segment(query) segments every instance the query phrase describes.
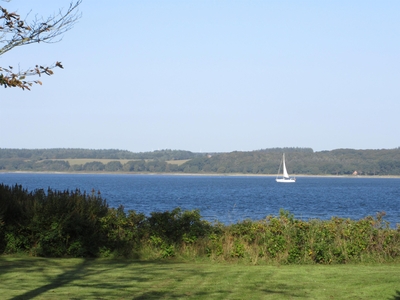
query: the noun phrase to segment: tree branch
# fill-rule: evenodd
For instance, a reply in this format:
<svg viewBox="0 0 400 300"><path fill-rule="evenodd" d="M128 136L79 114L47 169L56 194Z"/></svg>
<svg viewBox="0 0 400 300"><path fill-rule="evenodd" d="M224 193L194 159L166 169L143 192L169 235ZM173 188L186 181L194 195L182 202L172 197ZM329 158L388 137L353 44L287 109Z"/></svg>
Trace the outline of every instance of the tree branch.
<svg viewBox="0 0 400 300"><path fill-rule="evenodd" d="M81 13L79 13L78 7L83 1L79 0L76 3L71 2L66 12L60 9L58 13L46 18L36 16L29 24L24 20L15 12L8 12L8 10L0 6L0 44L4 44L0 49L0 56L17 47L37 43L55 43L61 41L64 33L73 28L73 27L81 17ZM12 67L6 68L0 66L0 85L7 87L19 87L23 89L28 89L34 83L42 84L39 80L35 81L24 81L25 77L36 75L41 76L41 74L52 75L53 73L52 69L56 67L62 67L61 62L57 62L49 67L37 66L29 70L24 71L14 72Z"/></svg>

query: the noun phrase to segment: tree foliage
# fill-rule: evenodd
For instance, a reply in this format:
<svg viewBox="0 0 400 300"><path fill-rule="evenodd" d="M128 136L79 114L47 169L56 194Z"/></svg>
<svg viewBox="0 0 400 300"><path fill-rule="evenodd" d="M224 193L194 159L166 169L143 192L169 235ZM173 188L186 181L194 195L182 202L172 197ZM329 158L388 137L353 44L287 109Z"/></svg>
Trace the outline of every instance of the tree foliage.
<svg viewBox="0 0 400 300"><path fill-rule="evenodd" d="M59 42L62 38L64 33L72 29L81 16L78 10L79 6L83 0L79 0L75 3L71 2L68 8L65 10L60 9L57 13L47 17L42 17L36 16L29 20L30 14L23 18L18 13L9 11L4 7L0 5L0 56L12 50L17 47L37 43L52 43ZM27 76L33 76L52 75L54 67L63 68L62 63L58 61L48 66L36 64L35 67L22 70L14 68L13 66L4 67L0 66L0 86L9 87L15 87L29 90L33 83L42 85L41 80L27 80Z"/></svg>
<svg viewBox="0 0 400 300"><path fill-rule="evenodd" d="M114 159L154 160L159 160L163 161L168 160L180 160L191 159L200 155L189 151L177 150L172 150L168 149L164 150L158 150L150 152L142 152L136 153L125 150L111 149L101 149L97 150L93 149L65 148L41 149L4 149L0 148L0 159L14 159L34 160L57 159Z"/></svg>
<svg viewBox="0 0 400 300"><path fill-rule="evenodd" d="M381 176L386 175L400 175L400 148L392 149L367 150L340 149L329 151L315 152L308 148L274 148L247 152L236 151L228 153L195 153L179 150L159 150L151 152L145 152L135 153L124 150L58 149L0 149L0 170L19 171L51 171L74 172L84 171L89 172L124 172L141 173L146 172L161 173L238 174L276 174L282 157L282 152L286 153L286 161L289 174L326 175L352 175L356 171L357 175ZM80 163L74 159L82 159L82 163Z"/></svg>
<svg viewBox="0 0 400 300"><path fill-rule="evenodd" d="M288 211L280 210L279 216L268 216L262 220L246 220L235 224L227 225L217 222L213 224L201 219L200 210L184 211L179 208L163 212L153 212L148 216L132 210L126 212L122 206L111 209L100 195L94 191L89 194L78 191L69 191L37 190L30 192L17 185L9 187L0 183L0 254L26 253L33 256L56 257L95 257L120 256L152 259L178 257L195 259L208 257L213 260L222 261L242 260L253 263L261 262L279 264L341 264L355 262L389 262L400 258L400 228L391 228L389 223L383 219L384 213L377 213L375 218L371 216L358 220L353 220L334 217L326 221L314 219L308 221L297 219Z"/></svg>

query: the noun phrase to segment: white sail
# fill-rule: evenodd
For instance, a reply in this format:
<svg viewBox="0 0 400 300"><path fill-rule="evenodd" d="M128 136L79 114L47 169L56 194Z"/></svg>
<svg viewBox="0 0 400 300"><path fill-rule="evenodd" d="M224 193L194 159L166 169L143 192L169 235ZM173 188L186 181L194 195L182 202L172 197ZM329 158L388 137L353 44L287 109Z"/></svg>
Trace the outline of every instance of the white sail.
<svg viewBox="0 0 400 300"><path fill-rule="evenodd" d="M283 177L285 178L289 178L288 172L287 171L285 161L285 157L283 153Z"/></svg>
<svg viewBox="0 0 400 300"><path fill-rule="evenodd" d="M294 178L289 176L289 175L286 168L285 159L285 154L283 154L283 156L281 164L283 166L282 170L283 172L283 176L279 178L279 175L280 169L279 167L278 175L276 179L276 182L289 183L293 183L297 180Z"/></svg>

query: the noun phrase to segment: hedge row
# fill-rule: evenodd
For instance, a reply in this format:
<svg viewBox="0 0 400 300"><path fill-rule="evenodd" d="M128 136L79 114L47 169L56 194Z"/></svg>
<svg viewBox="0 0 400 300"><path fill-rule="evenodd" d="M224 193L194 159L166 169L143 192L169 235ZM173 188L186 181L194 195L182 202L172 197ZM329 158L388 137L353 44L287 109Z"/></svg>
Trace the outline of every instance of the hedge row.
<svg viewBox="0 0 400 300"><path fill-rule="evenodd" d="M314 220L305 221L296 219L288 212L282 210L278 216L268 216L265 220L254 221L248 220L230 225L218 223L211 224L203 220L198 210L184 211L178 208L164 212L153 212L149 216L133 211L124 211L123 207L110 208L100 195L93 192L89 194L78 190L70 191L37 190L30 192L18 185L12 187L0 184L0 254L9 254L22 252L33 256L54 257L98 257L111 255L128 257L149 258L171 257L178 256L192 258L207 258L215 260L244 260L256 263L343 263L365 261L388 261L400 257L400 228L394 229L383 219L385 213L380 213L375 217L369 217L359 220L344 219L335 217L328 221Z"/></svg>

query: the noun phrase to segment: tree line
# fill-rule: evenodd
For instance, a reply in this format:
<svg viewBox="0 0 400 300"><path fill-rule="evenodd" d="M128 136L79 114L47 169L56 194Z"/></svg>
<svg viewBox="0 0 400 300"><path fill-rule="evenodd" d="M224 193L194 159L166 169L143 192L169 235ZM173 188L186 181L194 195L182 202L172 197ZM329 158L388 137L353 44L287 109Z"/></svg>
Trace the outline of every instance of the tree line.
<svg viewBox="0 0 400 300"><path fill-rule="evenodd" d="M252 151L236 151L228 153L195 153L188 151L170 149L136 153L124 150L59 149L0 149L0 170L7 171L33 171L38 172L42 171L75 172L124 172L141 173L145 172L170 173L219 174L276 174L282 158L282 153L286 153L286 165L290 174L321 175L366 175L371 176L400 175L400 148L390 149L368 150L341 149L315 152L310 148L271 148ZM93 161L80 164L70 164L68 159L88 159ZM104 163L101 159L109 159L114 160Z"/></svg>
<svg viewBox="0 0 400 300"><path fill-rule="evenodd" d="M49 159L147 159L170 160L181 160L193 158L197 155L189 151L164 149L165 150L158 150L150 152L142 152L136 153L125 150L111 149L101 149L97 150L91 149L62 148L46 149L12 149L0 148L0 159L20 159L37 161Z"/></svg>

